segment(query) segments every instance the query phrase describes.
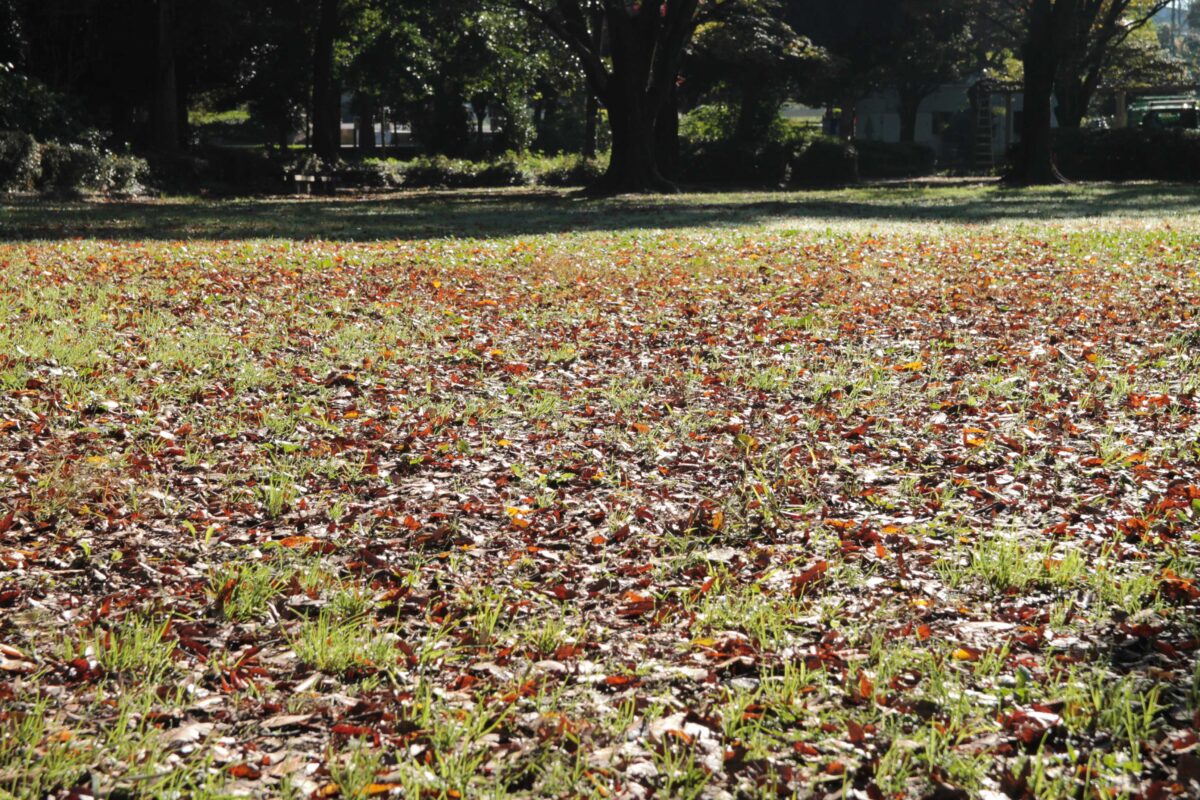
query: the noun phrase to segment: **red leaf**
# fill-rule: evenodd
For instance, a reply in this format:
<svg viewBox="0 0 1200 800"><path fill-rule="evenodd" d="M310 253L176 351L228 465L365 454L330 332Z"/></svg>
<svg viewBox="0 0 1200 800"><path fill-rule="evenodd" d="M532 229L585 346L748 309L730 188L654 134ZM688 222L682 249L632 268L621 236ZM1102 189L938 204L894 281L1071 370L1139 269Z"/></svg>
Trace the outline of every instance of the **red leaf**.
<svg viewBox="0 0 1200 800"><path fill-rule="evenodd" d="M828 570L828 562L824 561L819 561L815 565L798 575L793 577L791 581L792 592L794 596L802 596L811 586L822 578Z"/></svg>

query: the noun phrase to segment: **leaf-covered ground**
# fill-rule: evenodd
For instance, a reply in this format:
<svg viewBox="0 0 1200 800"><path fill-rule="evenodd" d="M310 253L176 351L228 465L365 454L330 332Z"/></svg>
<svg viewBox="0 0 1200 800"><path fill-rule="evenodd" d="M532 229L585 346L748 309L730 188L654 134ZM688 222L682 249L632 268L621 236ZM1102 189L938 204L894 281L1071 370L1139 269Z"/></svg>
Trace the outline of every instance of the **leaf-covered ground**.
<svg viewBox="0 0 1200 800"><path fill-rule="evenodd" d="M1200 586L1200 239L1153 225L1081 230L952 227L873 234L755 227L361 244L293 241L19 242L0 246L0 797L846 797L1172 797L1200 791Z"/></svg>

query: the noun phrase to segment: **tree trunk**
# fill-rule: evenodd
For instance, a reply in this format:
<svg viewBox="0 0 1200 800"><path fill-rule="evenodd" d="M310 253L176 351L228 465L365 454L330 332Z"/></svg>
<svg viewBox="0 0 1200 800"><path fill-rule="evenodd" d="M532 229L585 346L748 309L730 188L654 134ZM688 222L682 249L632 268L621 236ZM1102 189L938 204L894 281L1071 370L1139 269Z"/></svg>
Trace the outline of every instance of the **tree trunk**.
<svg viewBox="0 0 1200 800"><path fill-rule="evenodd" d="M365 154L373 153L376 149L375 132L375 106L374 99L364 94L360 100L359 127L358 147L359 151Z"/></svg>
<svg viewBox="0 0 1200 800"><path fill-rule="evenodd" d="M655 157L654 136L654 111L646 107L643 91L635 90L612 97L607 106L612 130L612 146L610 162L606 173L590 191L596 194L674 192L678 189L661 174Z"/></svg>
<svg viewBox="0 0 1200 800"><path fill-rule="evenodd" d="M673 84L667 93L667 97L658 110L654 131L654 152L656 163L661 174L669 180L677 178L679 169L679 120L677 87Z"/></svg>
<svg viewBox="0 0 1200 800"><path fill-rule="evenodd" d="M763 137L764 132L760 123L763 84L756 80L752 79L743 82L737 120L735 124L734 141L741 143L751 143L760 141Z"/></svg>
<svg viewBox="0 0 1200 800"><path fill-rule="evenodd" d="M920 107L928 93L920 88L909 86L902 86L897 90L899 97L899 118L900 124L899 141L903 143L914 143L916 136L916 127Z"/></svg>
<svg viewBox="0 0 1200 800"><path fill-rule="evenodd" d="M340 152L340 101L334 85L334 48L339 12L338 6L339 0L320 0L319 15L314 46L312 100L313 106L312 119L313 131L311 143L314 153L323 160L335 162Z"/></svg>
<svg viewBox="0 0 1200 800"><path fill-rule="evenodd" d="M1084 81L1074 76L1064 76L1060 71L1060 77L1055 86L1054 96L1057 103L1057 119L1059 127L1066 129L1080 129L1090 101L1090 95Z"/></svg>
<svg viewBox="0 0 1200 800"><path fill-rule="evenodd" d="M857 100L851 99L846 99L841 105L841 114L838 120L838 134L840 138L847 140L853 140L857 134Z"/></svg>
<svg viewBox="0 0 1200 800"><path fill-rule="evenodd" d="M1014 178L1016 182L1025 185L1039 185L1059 183L1064 181L1054 162L1052 143L1052 102L1058 55L1055 33L1058 14L1064 13L1050 0L1033 0L1028 12L1029 32L1022 53L1024 68L1024 106L1022 132L1022 162ZM1058 0L1064 6L1068 0Z"/></svg>
<svg viewBox="0 0 1200 800"><path fill-rule="evenodd" d="M180 142L179 127L178 80L174 44L175 0L158 0L157 41L157 55L155 97L152 109L152 147L160 152L171 153L177 151Z"/></svg>
<svg viewBox="0 0 1200 800"><path fill-rule="evenodd" d="M607 91L602 97L608 110L613 139L610 163L606 173L591 191L596 194L674 192L678 189L662 175L656 157L656 123L671 98L676 70L670 72L672 87L652 87L658 20L658 16L644 7L640 13L630 15L623 5L609 11L607 19L611 43L612 74Z"/></svg>
<svg viewBox="0 0 1200 800"><path fill-rule="evenodd" d="M585 132L582 152L585 157L589 159L595 158L597 153L597 146L599 103L594 92L588 89L585 111Z"/></svg>

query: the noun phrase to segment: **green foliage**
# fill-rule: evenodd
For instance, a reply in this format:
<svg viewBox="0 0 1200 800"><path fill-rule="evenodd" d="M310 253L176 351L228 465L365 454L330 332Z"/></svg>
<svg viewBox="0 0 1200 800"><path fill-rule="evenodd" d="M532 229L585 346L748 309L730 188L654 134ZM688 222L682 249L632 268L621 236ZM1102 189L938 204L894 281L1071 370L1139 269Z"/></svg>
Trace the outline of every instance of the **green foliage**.
<svg viewBox="0 0 1200 800"><path fill-rule="evenodd" d="M680 174L683 181L710 184L759 185L778 186L786 183L790 162L812 141L816 134L802 127L790 124L777 116L772 124L768 126L766 139L758 142L737 141L738 112L726 104L716 103L698 106L681 119L680 137L683 143Z"/></svg>
<svg viewBox="0 0 1200 800"><path fill-rule="evenodd" d="M21 191L33 189L40 170L40 152L38 142L30 134L14 131L0 131L0 191Z"/></svg>
<svg viewBox="0 0 1200 800"><path fill-rule="evenodd" d="M1200 131L1183 129L1156 130L1130 128L1109 130L1058 130L1054 131L1055 153L1059 169L1068 178L1075 180L1117 181L1150 179L1184 181L1200 180ZM1019 145L1009 154L1010 162L1015 168L1020 162L1022 151Z"/></svg>
<svg viewBox="0 0 1200 800"><path fill-rule="evenodd" d="M60 93L52 91L39 81L16 71L0 62L0 130L19 130L41 140L70 139L87 133L87 128L77 102Z"/></svg>
<svg viewBox="0 0 1200 800"><path fill-rule="evenodd" d="M94 192L124 194L139 193L142 189L142 183L148 175L148 166L144 160L131 156L114 154L97 147L76 143L51 142L39 146L40 157L34 185L42 191L65 195L78 195Z"/></svg>
<svg viewBox="0 0 1200 800"><path fill-rule="evenodd" d="M810 141L791 158L789 180L793 186L836 186L856 183L859 179L858 153L854 145L843 140L826 137L821 137Z"/></svg>
<svg viewBox="0 0 1200 800"><path fill-rule="evenodd" d="M549 157L531 159L526 162L534 173L538 184L548 186L562 187L567 186L582 186L590 184L599 179L604 174L605 164L595 159L588 159L580 155Z"/></svg>
<svg viewBox="0 0 1200 800"><path fill-rule="evenodd" d="M680 137L686 144L697 145L711 144L731 140L738 120L735 110L727 104L712 103L698 106L684 115L680 122Z"/></svg>
<svg viewBox="0 0 1200 800"><path fill-rule="evenodd" d="M906 178L927 176L933 173L935 167L936 155L932 149L925 145L910 143L891 143L863 140L858 140L853 144L858 154L858 162L860 175L865 178Z"/></svg>
<svg viewBox="0 0 1200 800"><path fill-rule="evenodd" d="M406 161L391 159L368 159L338 171L345 181L357 185L378 188L491 188L525 186L536 184L548 186L579 186L588 184L601 176L605 170L602 162L577 156L518 156L511 153L497 160L480 162L435 156Z"/></svg>
<svg viewBox="0 0 1200 800"><path fill-rule="evenodd" d="M766 141L755 144L734 141L733 134L736 116L730 108L720 105L700 106L685 117L682 125L684 144L680 176L684 181L707 184L726 184L750 186L781 186L787 184L806 186L828 186L849 184L858 181L857 150L850 144L777 119L770 129L770 136Z"/></svg>
<svg viewBox="0 0 1200 800"><path fill-rule="evenodd" d="M405 166L403 173L403 187L408 188L478 188L528 185L530 178L513 158L507 158L491 163L481 163L448 158L443 155L417 159Z"/></svg>

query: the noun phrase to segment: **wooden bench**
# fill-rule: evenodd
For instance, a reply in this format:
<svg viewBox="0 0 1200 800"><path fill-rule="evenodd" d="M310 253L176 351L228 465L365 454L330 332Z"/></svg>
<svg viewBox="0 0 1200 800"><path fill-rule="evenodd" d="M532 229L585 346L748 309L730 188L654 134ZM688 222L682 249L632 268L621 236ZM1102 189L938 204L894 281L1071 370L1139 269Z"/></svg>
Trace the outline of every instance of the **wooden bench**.
<svg viewBox="0 0 1200 800"><path fill-rule="evenodd" d="M336 188L336 180L333 175L295 174L291 177L295 194L312 195L333 195Z"/></svg>

